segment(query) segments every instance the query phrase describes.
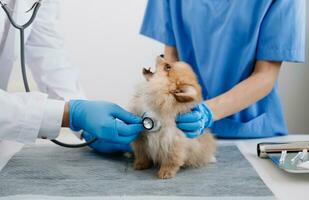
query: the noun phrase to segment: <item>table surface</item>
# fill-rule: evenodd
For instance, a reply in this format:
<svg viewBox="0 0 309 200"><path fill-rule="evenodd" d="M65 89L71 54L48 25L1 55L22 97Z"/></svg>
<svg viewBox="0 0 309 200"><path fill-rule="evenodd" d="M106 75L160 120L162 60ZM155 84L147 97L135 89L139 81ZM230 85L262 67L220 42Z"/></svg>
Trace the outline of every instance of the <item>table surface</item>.
<svg viewBox="0 0 309 200"><path fill-rule="evenodd" d="M297 199L299 200L304 199L308 199L307 195L309 186L309 174L290 174L281 170L274 165L270 160L266 159L261 159L257 157L256 152L256 145L261 142L280 142L303 141L309 141L309 135L289 135L289 136L270 138L265 139L243 140L220 140L219 144L223 145L230 144L236 144L240 150L252 165L262 179L275 195L277 199ZM0 169L2 169L13 155L20 150L24 146L21 144L9 141L0 141ZM67 133L62 133L60 140L68 142L78 142L74 137ZM50 141L44 140L37 140L37 144L42 144L51 145Z"/></svg>

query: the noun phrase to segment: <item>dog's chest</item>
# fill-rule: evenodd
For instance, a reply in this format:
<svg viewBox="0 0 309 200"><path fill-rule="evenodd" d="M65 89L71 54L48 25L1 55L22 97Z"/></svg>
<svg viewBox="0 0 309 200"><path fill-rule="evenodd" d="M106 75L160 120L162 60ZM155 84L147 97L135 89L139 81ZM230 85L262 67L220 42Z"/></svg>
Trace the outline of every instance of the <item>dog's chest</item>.
<svg viewBox="0 0 309 200"><path fill-rule="evenodd" d="M149 156L151 157L154 162L158 162L163 159L167 155L170 150L176 139L178 130L174 127L170 127L166 128L167 127L163 128L159 131L158 132L148 133L147 138L147 147Z"/></svg>

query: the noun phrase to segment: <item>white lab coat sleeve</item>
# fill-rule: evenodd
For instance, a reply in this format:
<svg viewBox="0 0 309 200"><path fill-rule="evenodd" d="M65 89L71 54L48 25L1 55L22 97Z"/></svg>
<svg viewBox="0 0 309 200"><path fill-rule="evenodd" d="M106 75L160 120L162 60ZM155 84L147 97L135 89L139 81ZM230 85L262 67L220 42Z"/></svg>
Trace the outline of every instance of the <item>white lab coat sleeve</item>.
<svg viewBox="0 0 309 200"><path fill-rule="evenodd" d="M60 133L63 112L64 102L62 101L52 101L47 99L47 94L42 93L38 92L24 93L9 93L0 89L0 140L11 140L27 144L33 143L38 136L39 130L44 129L45 134L50 135L54 139ZM43 118L51 123L42 126Z"/></svg>
<svg viewBox="0 0 309 200"><path fill-rule="evenodd" d="M47 139L53 139L57 138L61 129L63 115L65 103L64 101L57 100L47 99L45 104L43 117L41 125L39 130L38 137L38 138Z"/></svg>
<svg viewBox="0 0 309 200"><path fill-rule="evenodd" d="M79 78L79 70L73 67L68 60L67 54L64 48L63 40L59 32L58 26L60 9L60 0L44 0L36 18L32 26L30 34L26 42L26 55L27 65L30 69L37 84L40 91L44 93L47 93L49 98L67 101L71 99L84 99L85 97L80 85Z"/></svg>

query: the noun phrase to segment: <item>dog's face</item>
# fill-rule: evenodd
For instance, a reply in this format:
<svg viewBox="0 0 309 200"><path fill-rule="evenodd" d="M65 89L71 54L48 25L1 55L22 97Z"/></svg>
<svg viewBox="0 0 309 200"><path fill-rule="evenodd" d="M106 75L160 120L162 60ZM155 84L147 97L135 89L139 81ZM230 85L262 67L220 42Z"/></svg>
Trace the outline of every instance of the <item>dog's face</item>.
<svg viewBox="0 0 309 200"><path fill-rule="evenodd" d="M154 72L149 69L143 69L143 73L147 81L146 89L148 90L147 95L150 101L149 103L156 107L154 109L159 109L161 108L170 111L174 110L179 113L183 112L187 112L188 108L201 101L202 101L202 95L201 88L199 84L195 74L192 69L191 66L186 63L182 62L177 62L171 63L166 61L162 55L157 58L156 68Z"/></svg>

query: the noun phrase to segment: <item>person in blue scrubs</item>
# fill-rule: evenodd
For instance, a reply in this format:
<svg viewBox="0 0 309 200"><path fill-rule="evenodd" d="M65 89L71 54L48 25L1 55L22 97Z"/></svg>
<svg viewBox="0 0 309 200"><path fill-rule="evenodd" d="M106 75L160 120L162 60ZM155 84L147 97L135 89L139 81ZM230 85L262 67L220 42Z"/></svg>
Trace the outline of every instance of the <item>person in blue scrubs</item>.
<svg viewBox="0 0 309 200"><path fill-rule="evenodd" d="M278 93L277 78L283 61L304 62L305 36L305 0L149 0L141 30L141 34L165 44L164 55L165 59L170 62L181 60L191 64L198 77L203 90L203 94L205 101L198 105L189 113L179 115L176 120L177 126L185 133L188 138L195 138L204 132L205 128L209 128L218 138L256 138L286 135L288 131ZM129 143L118 143L101 139L90 146L97 151L103 153L109 153L117 151L131 151ZM84 136L86 140L90 140L91 136L85 132Z"/></svg>
<svg viewBox="0 0 309 200"><path fill-rule="evenodd" d="M165 44L164 57L171 62L181 60L191 64L198 77L203 90L203 95L205 99L204 106L205 116L214 122L209 127L218 138L256 138L286 135L288 131L278 93L277 79L282 61L295 62L303 62L305 57L305 0L176 0L149 0L141 30L141 34ZM185 131L191 129L193 112L179 119L185 126L177 125ZM208 128L203 125L200 129Z"/></svg>

